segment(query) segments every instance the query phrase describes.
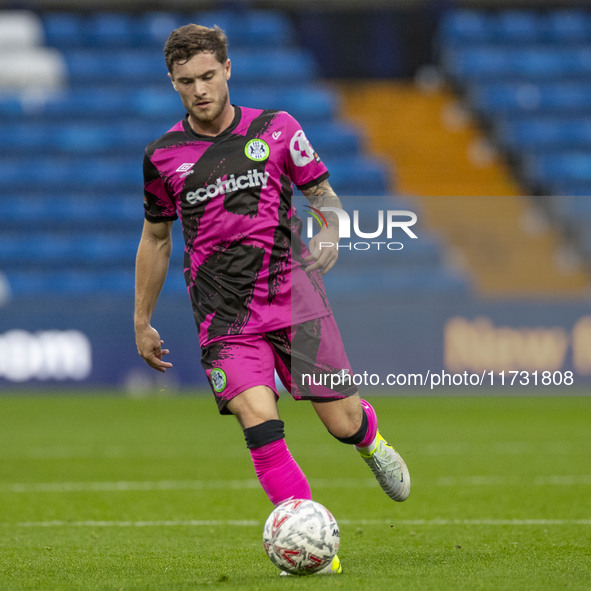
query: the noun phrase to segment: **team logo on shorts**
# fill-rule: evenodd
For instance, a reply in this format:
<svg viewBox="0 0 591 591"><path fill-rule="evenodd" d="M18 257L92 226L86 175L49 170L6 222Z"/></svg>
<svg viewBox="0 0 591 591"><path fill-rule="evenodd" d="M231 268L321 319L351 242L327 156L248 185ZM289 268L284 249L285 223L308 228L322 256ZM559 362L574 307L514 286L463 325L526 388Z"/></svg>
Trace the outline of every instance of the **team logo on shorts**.
<svg viewBox="0 0 591 591"><path fill-rule="evenodd" d="M222 392L225 388L227 384L227 380L225 372L221 369L217 368L213 368L210 373L210 379L214 390L218 393Z"/></svg>
<svg viewBox="0 0 591 591"><path fill-rule="evenodd" d="M256 138L258 139L253 139L248 142L245 147L245 155L250 159L254 161L261 161L265 160L269 157L270 151L268 144L264 140Z"/></svg>

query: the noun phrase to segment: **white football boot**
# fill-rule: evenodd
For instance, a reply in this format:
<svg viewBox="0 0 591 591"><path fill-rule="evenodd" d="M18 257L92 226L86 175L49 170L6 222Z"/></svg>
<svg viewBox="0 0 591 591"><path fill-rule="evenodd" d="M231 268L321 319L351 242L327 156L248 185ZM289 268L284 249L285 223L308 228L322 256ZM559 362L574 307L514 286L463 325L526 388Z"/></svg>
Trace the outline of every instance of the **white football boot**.
<svg viewBox="0 0 591 591"><path fill-rule="evenodd" d="M372 471L383 490L393 500L399 502L405 501L409 496L411 483L408 469L403 459L396 451L383 437L378 430L373 443L368 447L355 447Z"/></svg>

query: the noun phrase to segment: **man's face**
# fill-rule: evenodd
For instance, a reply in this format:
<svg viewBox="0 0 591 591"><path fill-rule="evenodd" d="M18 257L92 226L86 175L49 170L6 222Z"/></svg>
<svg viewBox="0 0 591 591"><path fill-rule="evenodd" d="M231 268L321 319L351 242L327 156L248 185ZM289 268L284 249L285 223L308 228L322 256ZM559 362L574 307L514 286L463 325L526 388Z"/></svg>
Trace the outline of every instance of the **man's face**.
<svg viewBox="0 0 591 591"><path fill-rule="evenodd" d="M216 59L213 53L203 52L195 55L189 60L183 63L175 62L173 66L173 72L169 75L175 89L179 94L185 108L198 127L208 129L218 121L229 107L229 96L227 82L230 77L231 68L230 59L223 64Z"/></svg>

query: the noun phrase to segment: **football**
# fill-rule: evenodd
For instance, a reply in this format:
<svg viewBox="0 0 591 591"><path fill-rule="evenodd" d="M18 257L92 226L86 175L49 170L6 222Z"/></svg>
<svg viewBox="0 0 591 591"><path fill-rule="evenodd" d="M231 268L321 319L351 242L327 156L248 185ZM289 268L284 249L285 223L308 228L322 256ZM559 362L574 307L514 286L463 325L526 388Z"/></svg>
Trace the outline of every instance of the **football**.
<svg viewBox="0 0 591 591"><path fill-rule="evenodd" d="M266 520L263 533L264 548L271 562L280 569L293 575L308 575L319 571L331 562L338 550L340 539L338 523L328 509L321 504L312 500L302 499L291 499L278 504Z"/></svg>

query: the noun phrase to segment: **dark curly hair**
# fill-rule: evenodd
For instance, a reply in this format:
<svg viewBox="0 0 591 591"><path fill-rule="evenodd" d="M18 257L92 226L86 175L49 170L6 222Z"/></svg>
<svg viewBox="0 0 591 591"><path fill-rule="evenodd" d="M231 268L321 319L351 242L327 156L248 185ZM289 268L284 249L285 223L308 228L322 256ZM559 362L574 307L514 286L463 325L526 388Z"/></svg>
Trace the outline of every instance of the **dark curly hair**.
<svg viewBox="0 0 591 591"><path fill-rule="evenodd" d="M228 45L227 38L223 30L216 26L212 28L194 24L188 24L172 31L165 44L164 49L164 55L167 68L172 73L174 62L185 62L191 59L195 55L202 52L209 52L213 53L218 61L223 64L227 61L227 49Z"/></svg>

